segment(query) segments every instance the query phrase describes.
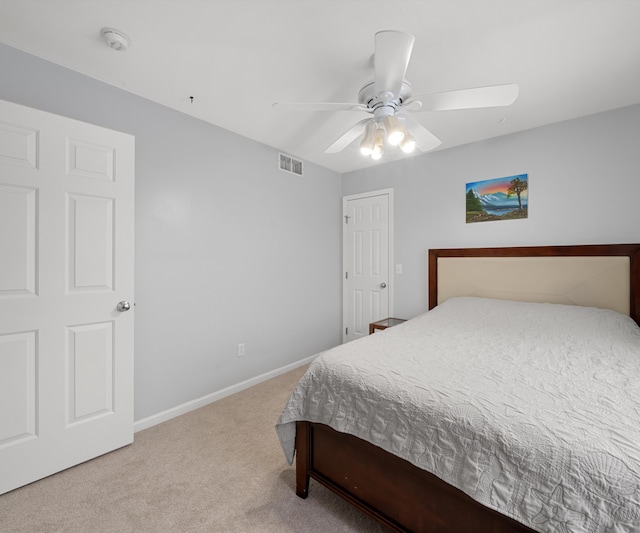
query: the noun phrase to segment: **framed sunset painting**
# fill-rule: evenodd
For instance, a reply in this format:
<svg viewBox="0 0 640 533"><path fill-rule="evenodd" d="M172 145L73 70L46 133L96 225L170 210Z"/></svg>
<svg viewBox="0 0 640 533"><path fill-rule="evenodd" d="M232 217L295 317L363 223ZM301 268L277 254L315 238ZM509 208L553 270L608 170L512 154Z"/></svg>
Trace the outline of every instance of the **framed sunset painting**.
<svg viewBox="0 0 640 533"><path fill-rule="evenodd" d="M468 183L466 185L466 222L471 223L488 221L521 219L528 218L528 173L511 176Z"/></svg>

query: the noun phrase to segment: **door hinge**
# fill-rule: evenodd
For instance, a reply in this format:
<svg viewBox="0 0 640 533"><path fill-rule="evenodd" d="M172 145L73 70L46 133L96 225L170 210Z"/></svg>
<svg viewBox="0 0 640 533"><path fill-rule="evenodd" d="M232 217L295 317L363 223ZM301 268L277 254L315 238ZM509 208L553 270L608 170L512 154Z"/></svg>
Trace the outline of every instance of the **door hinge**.
<svg viewBox="0 0 640 533"><path fill-rule="evenodd" d="M348 279L348 272L345 272L345 279Z"/></svg>
<svg viewBox="0 0 640 533"><path fill-rule="evenodd" d="M348 335L348 327L346 327L345 330L345 335Z"/></svg>

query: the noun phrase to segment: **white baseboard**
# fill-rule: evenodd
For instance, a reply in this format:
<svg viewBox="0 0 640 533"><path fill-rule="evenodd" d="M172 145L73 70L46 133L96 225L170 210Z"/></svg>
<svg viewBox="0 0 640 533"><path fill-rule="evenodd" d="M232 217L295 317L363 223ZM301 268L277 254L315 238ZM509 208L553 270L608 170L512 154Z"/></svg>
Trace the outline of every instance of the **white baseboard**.
<svg viewBox="0 0 640 533"><path fill-rule="evenodd" d="M244 381L237 384L188 402L140 420L134 422L134 433L143 430L194 410L241 391L267 380L285 373L301 366L308 364L316 358L317 354L304 359Z"/></svg>

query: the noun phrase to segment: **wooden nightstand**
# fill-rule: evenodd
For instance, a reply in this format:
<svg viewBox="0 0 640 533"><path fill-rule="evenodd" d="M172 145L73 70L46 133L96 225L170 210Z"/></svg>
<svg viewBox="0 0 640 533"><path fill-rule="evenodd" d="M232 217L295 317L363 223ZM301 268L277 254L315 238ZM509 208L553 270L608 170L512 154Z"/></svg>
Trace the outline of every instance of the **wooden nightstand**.
<svg viewBox="0 0 640 533"><path fill-rule="evenodd" d="M389 317L369 324L369 336L376 330L383 330L389 327L393 327L394 326L402 323L407 320L403 319L393 318Z"/></svg>

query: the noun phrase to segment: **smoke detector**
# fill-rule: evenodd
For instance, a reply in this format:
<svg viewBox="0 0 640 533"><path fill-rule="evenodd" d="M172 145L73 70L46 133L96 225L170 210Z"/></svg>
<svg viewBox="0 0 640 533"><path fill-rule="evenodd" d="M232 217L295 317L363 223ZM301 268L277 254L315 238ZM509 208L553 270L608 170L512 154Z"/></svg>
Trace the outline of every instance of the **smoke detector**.
<svg viewBox="0 0 640 533"><path fill-rule="evenodd" d="M109 47L117 51L124 51L128 48L130 44L130 40L125 34L118 30L111 28L106 27L101 29L101 34Z"/></svg>

